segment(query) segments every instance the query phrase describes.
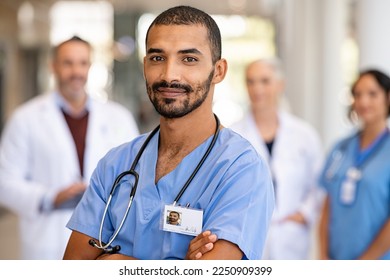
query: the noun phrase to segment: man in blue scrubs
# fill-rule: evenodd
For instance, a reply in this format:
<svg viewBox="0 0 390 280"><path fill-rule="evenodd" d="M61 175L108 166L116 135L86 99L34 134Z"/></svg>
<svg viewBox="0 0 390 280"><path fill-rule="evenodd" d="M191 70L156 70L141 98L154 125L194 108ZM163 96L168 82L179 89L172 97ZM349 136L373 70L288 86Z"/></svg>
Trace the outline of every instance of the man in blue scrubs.
<svg viewBox="0 0 390 280"><path fill-rule="evenodd" d="M130 142L113 149L100 161L92 177L90 185L67 226L73 231L63 259L260 259L274 203L274 197L271 177L266 165L246 139L221 125L212 110L214 87L224 79L227 69L227 61L221 57L221 38L218 26L208 14L191 7L179 6L167 10L158 16L149 27L146 38L146 55L144 59L144 73L148 95L155 108L160 115L160 128L155 134L145 134ZM130 209L126 215L132 188L136 183L133 175L124 176L109 199L114 179L135 164L135 172L139 175L137 187ZM181 212L181 226L174 226L164 222L169 211ZM141 154L141 147L150 135L150 140Z"/></svg>

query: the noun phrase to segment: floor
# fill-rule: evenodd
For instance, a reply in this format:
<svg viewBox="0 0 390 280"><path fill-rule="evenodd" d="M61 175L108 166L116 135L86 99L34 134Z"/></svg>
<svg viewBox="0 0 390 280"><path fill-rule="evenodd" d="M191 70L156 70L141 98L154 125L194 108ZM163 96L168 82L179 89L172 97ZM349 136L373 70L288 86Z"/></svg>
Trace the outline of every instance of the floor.
<svg viewBox="0 0 390 280"><path fill-rule="evenodd" d="M0 254L0 260L16 260L20 259L19 250L18 232L17 217L13 214L4 209L0 208L0 249L1 247Z"/></svg>

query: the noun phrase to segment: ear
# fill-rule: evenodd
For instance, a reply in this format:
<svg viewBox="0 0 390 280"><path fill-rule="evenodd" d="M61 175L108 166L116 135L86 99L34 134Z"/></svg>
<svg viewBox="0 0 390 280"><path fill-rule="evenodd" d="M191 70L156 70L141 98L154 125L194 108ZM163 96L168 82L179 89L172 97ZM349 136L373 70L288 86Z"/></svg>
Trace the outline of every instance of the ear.
<svg viewBox="0 0 390 280"><path fill-rule="evenodd" d="M228 67L226 59L221 59L217 61L214 67L215 67L213 80L211 81L215 84L220 83L225 78L227 71Z"/></svg>
<svg viewBox="0 0 390 280"><path fill-rule="evenodd" d="M284 93L286 85L286 84L285 80L281 79L278 81L279 93Z"/></svg>
<svg viewBox="0 0 390 280"><path fill-rule="evenodd" d="M48 67L52 73L54 73L56 68L54 59L52 57L48 63Z"/></svg>
<svg viewBox="0 0 390 280"><path fill-rule="evenodd" d="M145 81L146 79L145 70L146 60L146 56L144 56L143 61L143 77Z"/></svg>
<svg viewBox="0 0 390 280"><path fill-rule="evenodd" d="M388 117L390 114L390 94L386 95L388 96Z"/></svg>

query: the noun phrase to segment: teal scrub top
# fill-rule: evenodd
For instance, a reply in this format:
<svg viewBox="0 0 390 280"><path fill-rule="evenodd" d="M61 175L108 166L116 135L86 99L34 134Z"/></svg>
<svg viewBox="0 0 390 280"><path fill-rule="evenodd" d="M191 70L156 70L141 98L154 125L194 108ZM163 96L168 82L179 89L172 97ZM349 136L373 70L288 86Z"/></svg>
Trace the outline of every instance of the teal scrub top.
<svg viewBox="0 0 390 280"><path fill-rule="evenodd" d="M220 132L215 145L209 155L178 203L182 205L190 204L191 208L203 210L203 230L210 230L220 238L238 245L247 259L260 259L261 257L268 227L274 206L274 196L271 176L267 166L248 141L228 128L224 128ZM141 259L184 259L190 242L194 236L161 230L162 213L164 205L172 204L176 196L206 151L211 141L212 136L186 156L173 171L163 177L155 184L155 170L157 161L159 132L150 140L135 169L139 174L139 182L136 194L127 218L121 230L112 244L121 246L120 253ZM130 168L136 155L148 135L142 135L134 140L111 150L99 163L92 177L90 185L75 210L67 226L72 229L98 239L101 220L113 182L120 173ZM133 178L128 177L116 190L106 216L103 231L103 242L107 243L122 219L129 200L129 196Z"/></svg>
<svg viewBox="0 0 390 280"><path fill-rule="evenodd" d="M362 162L359 162L359 133L354 134L336 144L329 155L325 164L320 180L320 184L325 188L330 199L329 236L329 254L331 259L356 259L364 253L378 234L381 229L389 219L390 215L390 137L388 131L382 140L374 150L367 154ZM356 185L355 200L351 203L343 203L341 197L341 186L345 182L348 169L356 165L357 163L361 164L360 168L361 178L357 181ZM381 257L381 259L390 259L390 250Z"/></svg>

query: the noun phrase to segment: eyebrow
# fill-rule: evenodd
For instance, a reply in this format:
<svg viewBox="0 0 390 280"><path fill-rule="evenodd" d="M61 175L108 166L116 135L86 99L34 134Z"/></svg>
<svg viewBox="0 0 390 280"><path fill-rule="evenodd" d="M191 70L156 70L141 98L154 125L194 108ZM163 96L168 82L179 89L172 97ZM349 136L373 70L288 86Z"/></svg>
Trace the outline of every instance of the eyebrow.
<svg viewBox="0 0 390 280"><path fill-rule="evenodd" d="M190 49L181 50L177 53L184 54L202 54L199 50L195 48L192 48Z"/></svg>
<svg viewBox="0 0 390 280"><path fill-rule="evenodd" d="M163 50L161 49L153 48L149 48L147 52L148 54L155 53L163 53Z"/></svg>
<svg viewBox="0 0 390 280"><path fill-rule="evenodd" d="M191 49L186 49L178 51L179 54L197 54L201 55L202 54L198 49L194 48L189 48ZM162 53L165 52L161 49L155 48L149 48L147 52L148 54L155 53Z"/></svg>

